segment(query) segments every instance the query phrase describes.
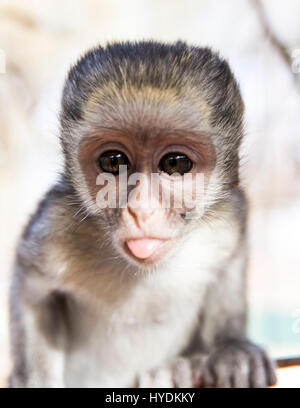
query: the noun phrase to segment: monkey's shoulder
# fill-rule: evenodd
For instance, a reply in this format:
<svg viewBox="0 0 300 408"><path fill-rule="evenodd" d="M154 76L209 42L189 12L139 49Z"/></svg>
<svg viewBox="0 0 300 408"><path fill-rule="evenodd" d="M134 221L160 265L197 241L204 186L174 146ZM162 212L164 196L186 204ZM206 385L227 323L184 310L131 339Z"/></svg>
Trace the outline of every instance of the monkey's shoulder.
<svg viewBox="0 0 300 408"><path fill-rule="evenodd" d="M62 235L68 225L70 225L72 214L75 209L72 210L72 203L70 200L74 195L72 189L63 182L58 182L48 191L38 204L37 208L30 218L23 231L23 233L18 244L16 257L17 263L25 263L29 265L41 258L46 246L49 241L58 239L60 235Z"/></svg>
<svg viewBox="0 0 300 408"><path fill-rule="evenodd" d="M37 239L42 238L45 234L48 235L49 231L47 231L46 225L49 226L49 221L57 214L61 214L68 202L68 198L72 195L71 188L67 186L63 182L59 182L50 189L40 201L35 212L31 216L23 232L22 240L28 241L37 238Z"/></svg>

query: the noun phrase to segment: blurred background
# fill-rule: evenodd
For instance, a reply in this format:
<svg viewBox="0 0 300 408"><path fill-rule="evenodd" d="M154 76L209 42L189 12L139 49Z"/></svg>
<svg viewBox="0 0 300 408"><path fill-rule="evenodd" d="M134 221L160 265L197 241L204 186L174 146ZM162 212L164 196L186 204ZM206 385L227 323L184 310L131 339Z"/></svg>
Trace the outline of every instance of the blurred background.
<svg viewBox="0 0 300 408"><path fill-rule="evenodd" d="M115 40L154 39L164 41L184 40L196 45L211 46L227 58L240 84L246 107L246 138L242 151L242 182L248 195L250 206L249 230L250 250L249 277L249 333L254 340L264 345L275 358L300 355L300 153L300 0L115 0L0 0L0 248L0 384L3 385L9 369L8 322L8 290L17 239L41 196L55 180L61 164L61 156L58 144L58 115L62 85L69 66L89 47Z"/></svg>

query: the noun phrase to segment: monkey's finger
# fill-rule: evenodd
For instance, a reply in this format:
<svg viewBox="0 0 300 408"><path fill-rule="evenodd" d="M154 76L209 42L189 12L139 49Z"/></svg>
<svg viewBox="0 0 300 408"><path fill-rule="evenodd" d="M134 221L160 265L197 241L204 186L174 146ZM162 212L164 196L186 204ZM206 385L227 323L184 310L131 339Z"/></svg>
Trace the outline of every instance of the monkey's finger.
<svg viewBox="0 0 300 408"><path fill-rule="evenodd" d="M209 355L200 353L195 355L191 358L192 373L192 377L193 387L203 387L204 385L203 377L206 365L207 365L208 356Z"/></svg>
<svg viewBox="0 0 300 408"><path fill-rule="evenodd" d="M231 388L232 386L232 375L226 364L219 366L219 367L217 371L217 379L216 386L219 388Z"/></svg>
<svg viewBox="0 0 300 408"><path fill-rule="evenodd" d="M182 388L191 388L193 385L193 379L191 363L187 358L180 358L175 361L175 362L172 369L173 373L173 379L175 387Z"/></svg>
<svg viewBox="0 0 300 408"><path fill-rule="evenodd" d="M256 354L251 356L251 366L250 383L250 387L253 388L263 388L267 386L267 375L263 359L261 353L257 352Z"/></svg>
<svg viewBox="0 0 300 408"><path fill-rule="evenodd" d="M211 387L216 386L216 375L215 371L210 363L206 364L202 374L202 386L205 387Z"/></svg>
<svg viewBox="0 0 300 408"><path fill-rule="evenodd" d="M172 370L168 367L164 367L157 370L154 375L153 383L153 387L156 388L174 388L173 378L172 374Z"/></svg>
<svg viewBox="0 0 300 408"><path fill-rule="evenodd" d="M232 369L233 371L231 375L231 386L234 388L248 388L250 385L250 374L251 376L250 369L250 360L247 354L243 353L240 353L237 357L235 362L233 365Z"/></svg>
<svg viewBox="0 0 300 408"><path fill-rule="evenodd" d="M170 369L166 367L162 367L152 371L153 372L147 372L143 373L140 377L139 387L142 388L173 388L174 386L171 369Z"/></svg>
<svg viewBox="0 0 300 408"><path fill-rule="evenodd" d="M214 374L215 382L216 387L221 388L230 388L232 385L232 362L230 362L228 358L223 360L219 361L218 360L212 370Z"/></svg>
<svg viewBox="0 0 300 408"><path fill-rule="evenodd" d="M256 349L255 352L251 356L251 386L257 388L266 387L272 385L276 382L275 369L275 364L268 357L264 350Z"/></svg>
<svg viewBox="0 0 300 408"><path fill-rule="evenodd" d="M267 385L270 386L275 385L277 381L276 372L276 368L277 364L267 356L265 352L264 353L264 363L267 376Z"/></svg>
<svg viewBox="0 0 300 408"><path fill-rule="evenodd" d="M138 381L138 388L151 388L152 384L152 376L150 372L145 372L141 374L140 375Z"/></svg>

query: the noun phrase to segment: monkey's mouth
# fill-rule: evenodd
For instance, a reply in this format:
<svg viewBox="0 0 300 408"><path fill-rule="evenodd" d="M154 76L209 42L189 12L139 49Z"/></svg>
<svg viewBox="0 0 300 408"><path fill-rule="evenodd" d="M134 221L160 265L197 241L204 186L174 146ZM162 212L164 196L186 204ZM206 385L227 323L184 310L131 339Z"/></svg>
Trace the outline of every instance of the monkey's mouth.
<svg viewBox="0 0 300 408"><path fill-rule="evenodd" d="M144 261L152 261L156 260L161 257L163 253L167 250L167 245L170 240L169 239L151 238L146 237L142 238L133 238L125 240L124 247L125 251L132 257L133 257L137 260Z"/></svg>

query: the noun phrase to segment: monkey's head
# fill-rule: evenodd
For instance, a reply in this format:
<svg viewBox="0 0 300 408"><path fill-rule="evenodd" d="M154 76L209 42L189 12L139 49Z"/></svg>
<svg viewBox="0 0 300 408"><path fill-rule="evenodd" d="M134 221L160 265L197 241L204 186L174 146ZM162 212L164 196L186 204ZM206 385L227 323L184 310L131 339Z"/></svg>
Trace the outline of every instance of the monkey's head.
<svg viewBox="0 0 300 408"><path fill-rule="evenodd" d="M85 211L103 223L116 251L131 262L150 265L163 259L178 240L196 227L230 192L238 183L239 147L243 133L243 104L238 87L227 63L208 48L191 47L181 42L169 45L152 42L119 43L93 49L81 58L69 73L63 93L61 117L61 138L65 159L65 172L67 181L73 186Z"/></svg>

